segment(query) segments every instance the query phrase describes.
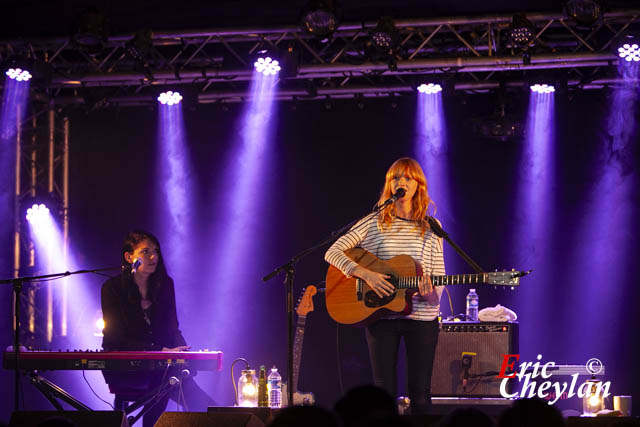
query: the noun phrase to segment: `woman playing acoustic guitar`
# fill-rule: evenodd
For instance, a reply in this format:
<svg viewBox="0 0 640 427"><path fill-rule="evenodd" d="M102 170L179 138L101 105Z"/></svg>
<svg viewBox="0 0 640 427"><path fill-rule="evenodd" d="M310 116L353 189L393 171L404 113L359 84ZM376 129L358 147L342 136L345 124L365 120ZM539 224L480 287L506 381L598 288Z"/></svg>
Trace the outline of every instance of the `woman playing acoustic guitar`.
<svg viewBox="0 0 640 427"><path fill-rule="evenodd" d="M405 195L375 215L362 220L332 245L326 253L325 259L348 277L354 276L363 279L380 298L395 293L395 286L387 280L391 276L370 270L358 264L346 255L345 251L357 247L363 248L384 261L399 255L410 255L420 266L425 279L419 283L418 291L411 296L411 312L407 314L387 314L366 327L366 335L375 384L387 390L394 397L397 392L397 356L400 340L404 338L408 373L408 394L411 400L411 409L413 414L429 412L431 405L430 385L439 328L437 318L442 287L433 288L429 275L445 275L442 242L430 229L427 220L427 210L433 202L428 195L426 178L418 162L410 158L400 158L389 167L378 205L380 206L401 188L405 190Z"/></svg>

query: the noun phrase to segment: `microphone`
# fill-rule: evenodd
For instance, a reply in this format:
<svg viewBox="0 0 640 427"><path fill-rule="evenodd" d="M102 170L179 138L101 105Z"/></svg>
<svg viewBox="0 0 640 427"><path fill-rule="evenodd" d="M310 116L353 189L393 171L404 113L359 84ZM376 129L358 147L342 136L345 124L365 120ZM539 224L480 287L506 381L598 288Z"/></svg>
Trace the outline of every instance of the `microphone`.
<svg viewBox="0 0 640 427"><path fill-rule="evenodd" d="M135 275L142 262L141 258L136 258L133 263L131 267L131 273Z"/></svg>
<svg viewBox="0 0 640 427"><path fill-rule="evenodd" d="M377 212L383 209L387 206L395 202L401 198L406 194L406 190L403 188L398 188L391 198L387 199L383 204L379 206L374 209L374 212Z"/></svg>

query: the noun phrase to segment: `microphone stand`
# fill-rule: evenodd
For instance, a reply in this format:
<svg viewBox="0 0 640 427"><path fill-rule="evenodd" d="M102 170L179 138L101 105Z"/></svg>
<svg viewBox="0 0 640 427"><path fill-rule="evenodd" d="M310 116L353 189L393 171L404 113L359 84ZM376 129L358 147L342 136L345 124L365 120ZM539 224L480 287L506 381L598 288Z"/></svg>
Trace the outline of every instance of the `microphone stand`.
<svg viewBox="0 0 640 427"><path fill-rule="evenodd" d="M285 263L277 267L262 278L265 283L283 271L285 272L285 278L284 283L286 287L287 309L288 359L287 374L290 385L287 389L288 399L289 405L293 405L293 352L294 330L294 305L293 286L295 274L295 264L309 254L323 246L336 240L342 234L349 229L361 219L358 218L330 233L330 235L316 244L306 249L295 255ZM366 222L370 217L375 215L387 206L393 203L399 198L403 196L404 192L400 194L398 193L380 205L375 207L373 211L362 219Z"/></svg>
<svg viewBox="0 0 640 427"><path fill-rule="evenodd" d="M337 230L333 231L330 235L316 244L306 249L295 255L285 263L277 267L262 278L265 283L283 271L285 272L285 278L284 283L286 287L287 309L287 324L288 346L287 357L288 361L287 366L287 375L290 385L287 389L288 399L289 405L293 405L293 357L294 335L294 305L293 286L295 274L295 264L309 254L323 246L336 240L342 234L349 229L361 219L359 218L350 222ZM380 205L375 207L372 212L363 218L364 222L386 207L405 195L406 190L400 188L393 196Z"/></svg>
<svg viewBox="0 0 640 427"><path fill-rule="evenodd" d="M79 270L72 272L67 271L62 273L57 273L35 276L24 276L0 280L0 285L11 285L13 290L14 298L14 312L13 319L15 327L13 345L13 350L15 359L14 374L14 410L19 411L19 390L20 386L19 373L20 331L20 298L24 282L35 282L49 279L53 280L77 274L94 273L105 271L121 270L121 267L110 267L104 268L88 270Z"/></svg>
<svg viewBox="0 0 640 427"><path fill-rule="evenodd" d="M428 215L427 220L432 231L439 237L444 238L461 257L478 273L483 273L487 270L485 270L481 267L453 241L452 241L447 232L443 230L439 223L432 217Z"/></svg>

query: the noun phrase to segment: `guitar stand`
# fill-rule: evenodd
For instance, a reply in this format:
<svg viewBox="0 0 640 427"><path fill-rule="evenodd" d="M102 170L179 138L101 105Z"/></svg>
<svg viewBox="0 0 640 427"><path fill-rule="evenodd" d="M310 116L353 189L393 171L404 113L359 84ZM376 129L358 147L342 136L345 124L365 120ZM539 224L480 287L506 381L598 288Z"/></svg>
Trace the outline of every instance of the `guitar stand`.
<svg viewBox="0 0 640 427"><path fill-rule="evenodd" d="M175 381L175 377L168 378L165 384L162 384L136 401L124 408L125 415L127 416L128 425L131 426L136 422L156 404L173 391L174 387L180 384L180 380ZM129 415L140 407L144 407L143 410L134 416Z"/></svg>
<svg viewBox="0 0 640 427"><path fill-rule="evenodd" d="M72 396L60 387L48 380L38 374L37 371L31 371L25 374L29 376L30 382L38 389L57 410L62 411L64 409L58 400L60 400L80 411L91 411L93 410Z"/></svg>

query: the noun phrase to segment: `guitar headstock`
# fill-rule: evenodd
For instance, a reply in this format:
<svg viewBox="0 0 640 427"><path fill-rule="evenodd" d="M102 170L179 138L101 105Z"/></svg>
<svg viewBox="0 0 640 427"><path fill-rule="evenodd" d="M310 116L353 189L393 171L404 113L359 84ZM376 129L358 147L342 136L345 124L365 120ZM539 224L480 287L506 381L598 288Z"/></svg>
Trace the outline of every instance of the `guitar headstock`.
<svg viewBox="0 0 640 427"><path fill-rule="evenodd" d="M520 277L530 274L531 270L527 271L520 271L514 270L508 271L504 271L499 271L486 273L487 275L487 284L499 286L519 286Z"/></svg>
<svg viewBox="0 0 640 427"><path fill-rule="evenodd" d="M305 316L314 309L313 304L312 297L317 293L317 289L314 285L309 285L304 289L302 294L298 301L298 304L296 308L296 312L298 316Z"/></svg>

